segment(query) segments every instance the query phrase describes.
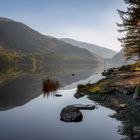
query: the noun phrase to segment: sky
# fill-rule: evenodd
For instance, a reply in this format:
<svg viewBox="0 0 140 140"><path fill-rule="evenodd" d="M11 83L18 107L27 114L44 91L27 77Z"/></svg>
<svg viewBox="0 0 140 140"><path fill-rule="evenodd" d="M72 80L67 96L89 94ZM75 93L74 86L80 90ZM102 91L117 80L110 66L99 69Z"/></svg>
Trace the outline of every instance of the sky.
<svg viewBox="0 0 140 140"><path fill-rule="evenodd" d="M14 20L19 21L42 33L42 34L49 35L59 38L70 38L81 41L95 44L118 51L121 49L121 45L117 38L121 36L117 31L118 27L117 27L116 23L121 21L116 9L125 9L126 5L124 4L123 0L0 0L0 17L6 17Z"/></svg>

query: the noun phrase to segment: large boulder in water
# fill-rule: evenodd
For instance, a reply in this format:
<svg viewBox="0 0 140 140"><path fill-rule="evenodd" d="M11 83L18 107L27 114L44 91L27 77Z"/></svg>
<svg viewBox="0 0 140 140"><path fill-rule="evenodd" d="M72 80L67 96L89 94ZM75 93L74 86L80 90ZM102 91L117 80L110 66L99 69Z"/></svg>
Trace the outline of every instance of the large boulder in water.
<svg viewBox="0 0 140 140"><path fill-rule="evenodd" d="M63 108L60 115L61 116L61 120L67 122L78 122L82 121L83 117L83 116L81 112L77 107L72 106L68 106L64 108Z"/></svg>

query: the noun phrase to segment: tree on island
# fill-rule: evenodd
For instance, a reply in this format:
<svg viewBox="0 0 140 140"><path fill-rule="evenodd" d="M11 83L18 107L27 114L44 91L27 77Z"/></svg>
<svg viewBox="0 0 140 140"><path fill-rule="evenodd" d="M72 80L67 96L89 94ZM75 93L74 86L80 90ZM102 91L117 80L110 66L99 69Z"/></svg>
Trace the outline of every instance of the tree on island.
<svg viewBox="0 0 140 140"><path fill-rule="evenodd" d="M125 35L121 38L119 38L119 39L122 44L123 49L124 47L124 53L127 59L138 58L137 60L140 60L140 0L124 0L124 1L128 6L126 11L118 10L118 12L122 20L122 24L117 24L120 28L119 32L125 33L123 34Z"/></svg>

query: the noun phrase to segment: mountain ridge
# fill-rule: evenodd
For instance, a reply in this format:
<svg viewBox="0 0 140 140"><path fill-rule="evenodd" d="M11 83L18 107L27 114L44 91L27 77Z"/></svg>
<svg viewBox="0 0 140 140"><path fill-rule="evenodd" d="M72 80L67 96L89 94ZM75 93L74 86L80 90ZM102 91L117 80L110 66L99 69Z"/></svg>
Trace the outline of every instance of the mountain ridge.
<svg viewBox="0 0 140 140"><path fill-rule="evenodd" d="M67 43L77 46L81 48L86 48L88 50L94 55L96 54L97 55L104 58L111 58L118 53L110 49L103 47L101 47L101 46L89 43L75 40L76 39L64 38L59 39Z"/></svg>
<svg viewBox="0 0 140 140"><path fill-rule="evenodd" d="M51 61L52 63L51 58L54 59L54 57L57 64L57 58L61 61L64 62L64 61L70 63L80 62L81 63L96 63L98 62L98 58L90 53L89 51L83 48L78 48L78 47L64 42L59 40L54 37L50 38L33 29L26 25L20 22L16 21L6 18L1 17L0 20L0 46L4 48L5 49L10 49L21 53L28 54L37 53L49 55L51 56L50 58L46 58L46 60L50 59L50 63ZM60 57L56 57L57 56L58 56Z"/></svg>

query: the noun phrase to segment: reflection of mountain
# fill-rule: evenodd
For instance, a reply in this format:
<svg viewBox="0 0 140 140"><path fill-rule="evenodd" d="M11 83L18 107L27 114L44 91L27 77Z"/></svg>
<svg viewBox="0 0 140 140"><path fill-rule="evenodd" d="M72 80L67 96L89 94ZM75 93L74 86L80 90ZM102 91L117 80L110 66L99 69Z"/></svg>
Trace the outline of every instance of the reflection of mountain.
<svg viewBox="0 0 140 140"><path fill-rule="evenodd" d="M38 82L39 84L39 79L37 77L33 77L29 76L27 77L17 78L13 80L11 81L13 82L9 82L3 86L0 87L0 110L5 110L13 108L17 106L20 106L26 103L32 99L40 95L39 90L40 85L37 85Z"/></svg>
<svg viewBox="0 0 140 140"><path fill-rule="evenodd" d="M51 77L50 78L59 80L60 84L64 86L68 85L72 83L80 80L85 79L91 75L95 70L96 73L96 68L92 68L91 66L79 66L79 68L76 64L76 66L64 66L60 67L56 66L48 67L47 71L42 71L42 73L36 73L32 75L31 74L27 74L27 72L23 75L14 79L10 82L0 85L0 110L6 110L11 109L15 107L24 105L25 104L35 98L43 94L42 87L43 79L47 77ZM75 76L71 76L74 72Z"/></svg>

